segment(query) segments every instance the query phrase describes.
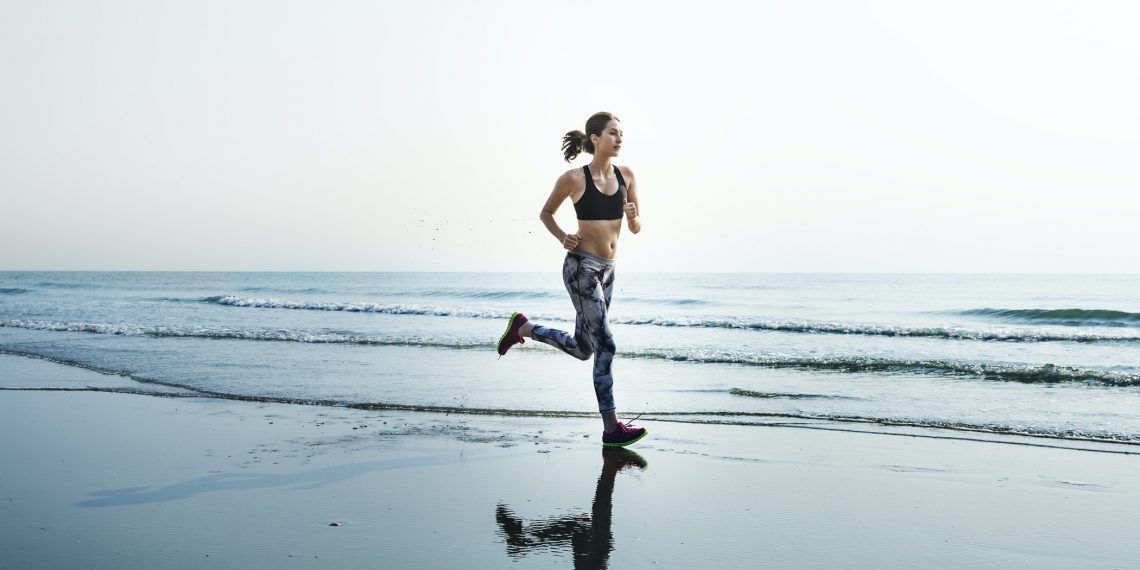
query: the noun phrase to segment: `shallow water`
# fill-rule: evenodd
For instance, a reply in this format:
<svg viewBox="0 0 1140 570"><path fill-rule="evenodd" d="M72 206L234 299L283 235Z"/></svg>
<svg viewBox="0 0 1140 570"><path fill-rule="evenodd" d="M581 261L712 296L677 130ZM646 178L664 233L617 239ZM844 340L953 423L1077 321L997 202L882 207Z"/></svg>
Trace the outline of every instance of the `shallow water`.
<svg viewBox="0 0 1140 570"><path fill-rule="evenodd" d="M623 274L619 267L611 313L619 353L613 369L619 410L694 421L738 422L765 416L808 417L1068 437L1140 440L1140 276L946 275ZM572 328L573 311L557 274L417 273L230 273L0 272L0 350L120 374L110 388L169 391L171 386L226 397L500 413L590 414L596 408L590 383L590 366L533 341L498 360L493 348L508 315L516 309L553 327ZM12 370L0 370L0 385L26 387Z"/></svg>

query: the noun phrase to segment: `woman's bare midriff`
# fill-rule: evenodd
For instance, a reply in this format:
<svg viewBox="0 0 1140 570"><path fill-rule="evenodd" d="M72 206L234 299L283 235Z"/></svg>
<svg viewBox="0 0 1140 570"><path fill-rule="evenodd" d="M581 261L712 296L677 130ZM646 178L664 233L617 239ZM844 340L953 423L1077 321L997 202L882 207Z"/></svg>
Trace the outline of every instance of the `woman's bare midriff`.
<svg viewBox="0 0 1140 570"><path fill-rule="evenodd" d="M621 231L622 219L615 220L578 220L578 233L581 239L576 250L609 259L615 258L618 239Z"/></svg>

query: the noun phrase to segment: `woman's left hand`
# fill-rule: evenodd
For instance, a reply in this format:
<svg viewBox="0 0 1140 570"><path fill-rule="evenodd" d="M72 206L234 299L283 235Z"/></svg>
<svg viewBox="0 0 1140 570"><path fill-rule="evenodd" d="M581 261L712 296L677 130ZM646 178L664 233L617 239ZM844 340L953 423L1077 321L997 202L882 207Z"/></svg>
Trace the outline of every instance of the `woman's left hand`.
<svg viewBox="0 0 1140 570"><path fill-rule="evenodd" d="M634 218L638 216L637 207L635 203L630 202L627 200L623 202L623 206L624 212L627 218Z"/></svg>

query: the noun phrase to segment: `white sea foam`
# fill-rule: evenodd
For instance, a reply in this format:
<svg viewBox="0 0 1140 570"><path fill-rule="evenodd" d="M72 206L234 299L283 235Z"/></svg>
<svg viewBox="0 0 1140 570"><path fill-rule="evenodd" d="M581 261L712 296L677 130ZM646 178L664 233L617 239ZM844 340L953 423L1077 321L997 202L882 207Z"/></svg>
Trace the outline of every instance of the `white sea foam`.
<svg viewBox="0 0 1140 570"><path fill-rule="evenodd" d="M612 324L670 327L728 329L815 334L861 335L866 336L935 338L959 340L1014 342L1140 342L1140 336L1123 334L1100 334L1084 332L1061 332L1024 329L974 329L938 326L914 327L868 323L854 323L748 318L670 317L620 317L609 320ZM502 319L510 316L510 312L450 307L354 302L303 302L231 296L216 296L203 299L204 302L226 306L297 310L332 311L467 318ZM534 314L531 319L567 321L563 316Z"/></svg>
<svg viewBox="0 0 1140 570"><path fill-rule="evenodd" d="M880 373L961 376L1026 383L1086 382L1115 386L1140 386L1140 373L1048 364L998 363L976 363L951 360L931 360L854 356L775 356L743 351L675 348L667 349L633 348L621 350L622 357L628 357L702 364L725 364L826 371L836 373ZM135 336L205 338L240 340L386 346L416 346L467 349L489 349L494 344L487 340L446 338L418 335L370 335L320 331L216 328L188 326L143 326L139 325L23 320L2 320L0 326L37 330Z"/></svg>
<svg viewBox="0 0 1140 570"><path fill-rule="evenodd" d="M452 317L499 319L507 318L512 313L502 311L439 307L430 307L400 304L384 304L364 302L302 302L288 301L269 298L249 298L233 296L218 296L204 299L204 302L226 306L276 309L351 312L388 314L393 315L412 315Z"/></svg>

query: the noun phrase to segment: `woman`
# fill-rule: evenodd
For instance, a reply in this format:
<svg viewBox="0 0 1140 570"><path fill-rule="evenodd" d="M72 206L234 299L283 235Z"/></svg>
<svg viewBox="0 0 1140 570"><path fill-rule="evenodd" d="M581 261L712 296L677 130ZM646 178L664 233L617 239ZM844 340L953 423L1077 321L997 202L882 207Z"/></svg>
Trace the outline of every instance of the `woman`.
<svg viewBox="0 0 1140 570"><path fill-rule="evenodd" d="M550 233L568 250L563 267L563 279L577 315L573 337L562 331L530 323L521 312L512 315L497 347L500 356L527 337L546 343L582 360L594 356L593 379L595 392L604 426L603 445L607 447L630 445L648 433L644 428L632 428L618 420L613 397L612 360L616 349L608 320L608 312L613 286L616 249L624 215L629 230L636 235L641 229L635 178L629 167L613 165L611 161L620 153L623 134L618 117L602 111L590 117L586 124L586 132L572 131L564 135L562 148L566 161L570 162L584 150L594 156L589 165L569 170L561 175L540 213L540 218ZM567 198L573 202L578 221L578 233L566 233L557 224L553 215Z"/></svg>

